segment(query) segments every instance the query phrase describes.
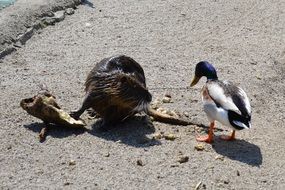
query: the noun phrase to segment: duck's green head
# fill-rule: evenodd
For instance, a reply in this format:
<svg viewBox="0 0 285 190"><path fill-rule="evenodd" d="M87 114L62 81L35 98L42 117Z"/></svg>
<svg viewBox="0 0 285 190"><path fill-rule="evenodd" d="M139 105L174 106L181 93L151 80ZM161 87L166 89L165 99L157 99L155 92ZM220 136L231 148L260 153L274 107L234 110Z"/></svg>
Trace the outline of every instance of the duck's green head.
<svg viewBox="0 0 285 190"><path fill-rule="evenodd" d="M190 86L192 87L193 86L196 84L197 84L201 77L205 76L209 80L214 80L218 79L216 71L212 64L211 64L206 61L202 61L198 63L197 64L195 70L195 75L192 81Z"/></svg>

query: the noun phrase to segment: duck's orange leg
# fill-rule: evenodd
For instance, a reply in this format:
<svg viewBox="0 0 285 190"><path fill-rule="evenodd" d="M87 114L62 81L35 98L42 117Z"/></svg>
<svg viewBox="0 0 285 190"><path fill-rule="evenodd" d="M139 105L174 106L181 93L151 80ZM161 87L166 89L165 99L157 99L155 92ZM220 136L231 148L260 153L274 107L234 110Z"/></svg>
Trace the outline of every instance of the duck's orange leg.
<svg viewBox="0 0 285 190"><path fill-rule="evenodd" d="M204 136L202 136L196 137L196 140L202 142L212 143L213 141L214 135L213 131L215 126L215 122L211 122L210 125L208 133L208 135Z"/></svg>
<svg viewBox="0 0 285 190"><path fill-rule="evenodd" d="M235 130L233 130L232 134L230 136L224 135L220 136L221 139L226 141L230 141L235 140Z"/></svg>

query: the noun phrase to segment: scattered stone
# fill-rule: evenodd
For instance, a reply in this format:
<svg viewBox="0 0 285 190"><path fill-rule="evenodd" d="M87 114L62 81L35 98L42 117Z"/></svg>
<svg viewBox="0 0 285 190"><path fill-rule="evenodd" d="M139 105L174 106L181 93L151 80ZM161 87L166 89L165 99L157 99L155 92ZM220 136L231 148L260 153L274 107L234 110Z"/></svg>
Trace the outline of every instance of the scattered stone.
<svg viewBox="0 0 285 190"><path fill-rule="evenodd" d="M162 102L165 103L170 103L171 102L171 98L169 97L165 97L167 96L163 97Z"/></svg>
<svg viewBox="0 0 285 190"><path fill-rule="evenodd" d="M65 12L67 15L71 15L75 13L73 12L75 12L73 8L67 8L65 11Z"/></svg>
<svg viewBox="0 0 285 190"><path fill-rule="evenodd" d="M169 140L174 141L177 137L173 134L166 134L162 136L167 140Z"/></svg>
<svg viewBox="0 0 285 190"><path fill-rule="evenodd" d="M223 183L225 184L229 184L230 181L228 180L224 180Z"/></svg>
<svg viewBox="0 0 285 190"><path fill-rule="evenodd" d="M188 118L190 116L188 112L183 112L183 115Z"/></svg>
<svg viewBox="0 0 285 190"><path fill-rule="evenodd" d="M170 167L179 167L179 164L171 164Z"/></svg>
<svg viewBox="0 0 285 190"><path fill-rule="evenodd" d="M153 134L153 139L161 139L163 137L161 133L157 133Z"/></svg>
<svg viewBox="0 0 285 190"><path fill-rule="evenodd" d="M56 21L57 20L53 17L44 17L43 19L42 17L42 22L40 23L41 27L41 28L45 28L47 25L54 25Z"/></svg>
<svg viewBox="0 0 285 190"><path fill-rule="evenodd" d="M195 147L194 148L198 151L203 151L205 149L204 144L200 144L202 143L195 145Z"/></svg>
<svg viewBox="0 0 285 190"><path fill-rule="evenodd" d="M110 153L108 152L103 155L105 157L109 157L110 155Z"/></svg>
<svg viewBox="0 0 285 190"><path fill-rule="evenodd" d="M154 100L151 105L152 108L156 110L159 108L160 104L159 100Z"/></svg>
<svg viewBox="0 0 285 190"><path fill-rule="evenodd" d="M224 161L224 156L219 155L215 157L215 160L219 160Z"/></svg>
<svg viewBox="0 0 285 190"><path fill-rule="evenodd" d="M167 94L166 92L165 97L172 98L172 97L168 92Z"/></svg>
<svg viewBox="0 0 285 190"><path fill-rule="evenodd" d="M58 11L54 13L54 17L52 18L54 18L56 22L60 22L60 21L64 20L65 16L65 12L63 9L62 11Z"/></svg>
<svg viewBox="0 0 285 190"><path fill-rule="evenodd" d="M263 79L261 77L257 75L256 78L259 80Z"/></svg>
<svg viewBox="0 0 285 190"><path fill-rule="evenodd" d="M238 169L236 173L237 173L237 176L240 176L240 173Z"/></svg>
<svg viewBox="0 0 285 190"><path fill-rule="evenodd" d="M136 160L138 161L136 162L138 166L143 166L144 165L142 161L143 160L138 159L140 160Z"/></svg>
<svg viewBox="0 0 285 190"><path fill-rule="evenodd" d="M7 150L11 150L12 148L11 144L10 146L9 144L7 147Z"/></svg>
<svg viewBox="0 0 285 190"><path fill-rule="evenodd" d="M87 27L91 27L91 23L85 23L86 28Z"/></svg>
<svg viewBox="0 0 285 190"><path fill-rule="evenodd" d="M75 160L70 160L69 163L70 166L76 165L76 164Z"/></svg>
<svg viewBox="0 0 285 190"><path fill-rule="evenodd" d="M64 185L65 186L71 185L71 183L69 182L65 182Z"/></svg>
<svg viewBox="0 0 285 190"><path fill-rule="evenodd" d="M116 141L116 143L123 143L121 142L123 141L120 140Z"/></svg>
<svg viewBox="0 0 285 190"><path fill-rule="evenodd" d="M177 161L180 163L185 163L189 161L189 157L187 156L182 155L182 156L179 157Z"/></svg>

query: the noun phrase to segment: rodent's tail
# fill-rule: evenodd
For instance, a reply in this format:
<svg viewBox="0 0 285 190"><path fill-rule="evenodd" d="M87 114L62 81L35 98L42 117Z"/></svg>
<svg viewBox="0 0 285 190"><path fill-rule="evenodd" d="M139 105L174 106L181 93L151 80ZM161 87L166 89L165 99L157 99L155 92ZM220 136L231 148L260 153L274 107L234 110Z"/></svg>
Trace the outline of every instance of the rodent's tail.
<svg viewBox="0 0 285 190"><path fill-rule="evenodd" d="M154 119L154 120L165 123L176 125L185 125L183 126L190 125L195 125L195 124L189 121L183 120L184 119L175 118L165 114L159 112L151 108L150 109L149 107L147 115L148 113L148 115L153 117Z"/></svg>

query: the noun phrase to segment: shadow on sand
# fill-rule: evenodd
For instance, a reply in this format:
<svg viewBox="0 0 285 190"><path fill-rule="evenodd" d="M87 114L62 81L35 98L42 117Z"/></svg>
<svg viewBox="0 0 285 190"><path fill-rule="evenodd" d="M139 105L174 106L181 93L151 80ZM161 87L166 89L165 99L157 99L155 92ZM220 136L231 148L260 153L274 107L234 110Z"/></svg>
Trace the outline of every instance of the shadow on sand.
<svg viewBox="0 0 285 190"><path fill-rule="evenodd" d="M73 135L78 135L82 134L87 130L84 128L72 128L61 126L53 125L49 125L48 127L47 136L50 136L56 138L64 138ZM47 126L43 123L37 122L26 125L24 125L24 127L36 133L40 133L43 128Z"/></svg>
<svg viewBox="0 0 285 190"><path fill-rule="evenodd" d="M161 144L160 141L150 138L145 135L155 133L155 129L151 121L150 121L148 116L136 116L129 119L122 123L118 124L107 131L102 131L100 128L101 122L100 120L94 123L91 130L87 131L91 134L97 137L105 139L109 141L111 141L123 143L130 146L139 147L147 147Z"/></svg>
<svg viewBox="0 0 285 190"><path fill-rule="evenodd" d="M244 140L238 140L228 142L219 139L218 138L212 146L213 148L217 153L229 158L233 160L237 160L238 161L252 166L256 166L259 167L262 163L262 155L259 147L255 145Z"/></svg>
<svg viewBox="0 0 285 190"><path fill-rule="evenodd" d="M97 137L116 142L118 141L125 144L136 147L147 147L161 144L160 141L155 140L150 138L145 135L155 133L155 129L152 123L147 116L136 116L128 120L113 127L107 131L100 130L101 120L99 120L93 124L91 130L83 128L70 128L62 126L52 125L48 125L48 130L46 135L55 138L64 138L73 135L78 135L82 134L87 131L89 133ZM24 125L24 127L34 132L39 134L44 127L46 127L45 123L36 122L28 125ZM40 142L45 142L45 137L44 139Z"/></svg>

